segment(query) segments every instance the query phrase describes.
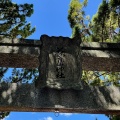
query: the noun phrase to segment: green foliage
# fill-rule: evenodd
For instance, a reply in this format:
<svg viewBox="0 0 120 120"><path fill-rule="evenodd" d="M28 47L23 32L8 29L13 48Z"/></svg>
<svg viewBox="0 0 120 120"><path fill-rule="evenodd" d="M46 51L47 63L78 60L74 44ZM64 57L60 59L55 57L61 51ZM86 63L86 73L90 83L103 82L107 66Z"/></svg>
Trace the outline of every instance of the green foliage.
<svg viewBox="0 0 120 120"><path fill-rule="evenodd" d="M1 78L3 78L5 73L7 72L8 68L2 67L0 67L0 82L1 82L5 81Z"/></svg>
<svg viewBox="0 0 120 120"><path fill-rule="evenodd" d="M5 37L15 38L17 37L22 38L20 37L25 38L32 34L35 30L35 28L31 28L31 24L26 22L26 17L30 17L33 13L33 4L21 4L19 5L12 2L10 1L12 0L1 0L0 3L0 35L4 36Z"/></svg>
<svg viewBox="0 0 120 120"><path fill-rule="evenodd" d="M109 14L108 2L107 4L106 0L103 0L102 4L100 5L97 14L96 12L96 16L95 14L92 20L92 23L91 23L93 27L92 28L93 37L94 36L99 38L99 41L101 41L101 36L102 38L102 43L103 41L107 36L108 38L108 31L106 31L105 26L106 28L105 21L107 18L108 16L109 18L108 14Z"/></svg>
<svg viewBox="0 0 120 120"><path fill-rule="evenodd" d="M85 6L86 7L88 3L88 0L84 0L83 2L83 6Z"/></svg>
<svg viewBox="0 0 120 120"><path fill-rule="evenodd" d="M119 0L117 1L113 0L107 1L108 0L103 0L103 1L99 7L98 11L97 12L93 17L91 21L90 26L92 26L91 30L92 34L91 39L93 39L95 41L107 42L105 41L110 42L119 42L120 40L120 4ZM94 39L96 36L97 40Z"/></svg>
<svg viewBox="0 0 120 120"><path fill-rule="evenodd" d="M80 10L82 9L82 4L79 3L79 0L71 0L70 7L69 11L68 18L71 28L75 28L73 27L77 24L79 24L80 20L80 19L84 19L81 17L84 15L81 15L84 13ZM81 14L78 13L83 13Z"/></svg>
<svg viewBox="0 0 120 120"><path fill-rule="evenodd" d="M120 120L120 115L106 115L109 119L110 120Z"/></svg>
<svg viewBox="0 0 120 120"><path fill-rule="evenodd" d="M114 7L118 6L118 8L120 4L120 0L110 0L110 4L113 8Z"/></svg>
<svg viewBox="0 0 120 120"><path fill-rule="evenodd" d="M88 0L84 0L81 4L79 1L79 0L71 0L70 5L70 7L68 13L68 20L70 24L70 26L72 29L72 38L76 38L80 40L81 40L81 34L83 37L83 34L88 34L88 30L87 32L86 25L84 23L85 20L88 19L88 17L85 19L84 17L85 13L83 9L83 8L87 6L87 4Z"/></svg>
<svg viewBox="0 0 120 120"><path fill-rule="evenodd" d="M1 120L6 117L11 113L9 112L0 112L0 120Z"/></svg>
<svg viewBox="0 0 120 120"><path fill-rule="evenodd" d="M11 75L8 77L4 77L5 73L7 72L8 68L6 68L0 67L0 69L1 77L0 75L1 79L0 77L1 81L0 82L4 82L15 83L33 83L38 77L39 73L37 68L35 69L30 69L22 68L24 69L17 68L13 68L12 71Z"/></svg>
<svg viewBox="0 0 120 120"><path fill-rule="evenodd" d="M30 80L33 80L31 82L35 81L38 77L38 69L37 68L35 69L20 69L22 70L14 68L12 72L12 76L11 76L7 79L11 82L16 83L20 82L23 83L29 83Z"/></svg>

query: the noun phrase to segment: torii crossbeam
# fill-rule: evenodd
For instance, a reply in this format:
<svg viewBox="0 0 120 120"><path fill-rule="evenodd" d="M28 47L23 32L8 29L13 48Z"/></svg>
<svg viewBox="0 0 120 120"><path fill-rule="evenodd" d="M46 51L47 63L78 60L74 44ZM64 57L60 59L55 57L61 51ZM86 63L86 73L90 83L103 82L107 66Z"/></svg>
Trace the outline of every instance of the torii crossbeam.
<svg viewBox="0 0 120 120"><path fill-rule="evenodd" d="M41 88L37 87L36 88L34 84L24 84L20 85L15 83L7 84L2 84L4 83L0 84L0 111L46 111L73 112L95 113L112 114L120 114L120 88L113 86L100 87L84 86L83 89L79 90L71 89L54 89L47 87ZM4 38L0 40L0 66L3 67L7 67L30 68L38 68L39 64L39 62L38 58L41 51L40 50L41 45L42 45L41 41L37 40L20 40L16 39L12 40ZM95 42L87 43L87 42L81 44L82 63L82 69L84 70L99 71L112 71L119 72L120 70L120 43L99 43ZM70 38L62 37L52 37L52 39L68 39Z"/></svg>

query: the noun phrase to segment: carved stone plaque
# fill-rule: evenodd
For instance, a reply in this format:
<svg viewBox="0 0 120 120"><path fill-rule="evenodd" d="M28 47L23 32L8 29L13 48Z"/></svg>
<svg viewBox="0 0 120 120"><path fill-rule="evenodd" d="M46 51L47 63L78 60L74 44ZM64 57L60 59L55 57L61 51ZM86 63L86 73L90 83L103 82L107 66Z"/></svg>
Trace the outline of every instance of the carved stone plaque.
<svg viewBox="0 0 120 120"><path fill-rule="evenodd" d="M45 35L41 37L42 46L40 48L40 54L39 58L40 62L39 70L40 76L39 74L39 79L37 82L38 85L37 86L54 88L59 89L67 89L71 88L76 89L81 89L81 76L82 72L81 63L81 54L80 45L76 43L76 41L72 39L64 37L49 37Z"/></svg>

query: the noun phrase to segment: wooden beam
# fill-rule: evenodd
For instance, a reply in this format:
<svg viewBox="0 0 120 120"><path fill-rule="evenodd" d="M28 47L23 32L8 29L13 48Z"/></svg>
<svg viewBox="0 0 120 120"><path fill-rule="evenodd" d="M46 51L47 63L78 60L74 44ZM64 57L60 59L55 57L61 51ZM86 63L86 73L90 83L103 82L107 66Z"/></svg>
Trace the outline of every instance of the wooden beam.
<svg viewBox="0 0 120 120"><path fill-rule="evenodd" d="M44 88L40 89L39 88L35 88L34 84L22 84L22 85L14 83L10 84L7 84L4 83L0 84L0 111L27 111L48 112L53 112L57 111L62 112L83 113L106 114L120 114L120 88L114 86L100 87L84 86L83 89L78 90L70 89L59 90L59 89Z"/></svg>
<svg viewBox="0 0 120 120"><path fill-rule="evenodd" d="M39 62L38 57L40 53L40 47L42 44L40 40L26 40L28 39L21 40L17 39L11 40L7 39L4 39L0 40L0 66L3 67L9 67L28 68L36 68L39 66ZM120 71L120 43L104 43L92 42L90 43L84 42L81 44L82 62L82 68L83 70L100 71Z"/></svg>

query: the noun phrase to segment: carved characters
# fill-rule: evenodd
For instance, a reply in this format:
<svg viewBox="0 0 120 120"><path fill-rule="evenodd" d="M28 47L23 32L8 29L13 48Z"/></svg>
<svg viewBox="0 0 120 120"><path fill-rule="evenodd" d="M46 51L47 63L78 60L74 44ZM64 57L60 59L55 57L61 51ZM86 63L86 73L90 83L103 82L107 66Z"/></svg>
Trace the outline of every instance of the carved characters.
<svg viewBox="0 0 120 120"><path fill-rule="evenodd" d="M64 56L64 54L62 50L63 50L63 48L59 48L57 47L56 61L56 73L57 71L56 77L59 78L65 78L64 71L64 61L62 56Z"/></svg>

